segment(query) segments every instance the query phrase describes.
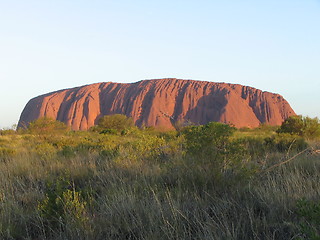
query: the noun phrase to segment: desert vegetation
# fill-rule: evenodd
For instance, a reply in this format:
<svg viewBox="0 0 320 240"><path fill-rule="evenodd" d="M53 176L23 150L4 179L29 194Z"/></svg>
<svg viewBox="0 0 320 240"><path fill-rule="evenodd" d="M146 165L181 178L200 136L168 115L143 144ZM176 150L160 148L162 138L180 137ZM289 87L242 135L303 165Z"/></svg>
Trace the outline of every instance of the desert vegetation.
<svg viewBox="0 0 320 240"><path fill-rule="evenodd" d="M212 122L205 125L180 127L177 131L159 131L149 128L140 129L134 126L131 119L124 116L103 117L96 126L87 131L72 131L60 122L49 119L40 119L30 124L28 129L8 130L0 130L0 239L266 239L320 239L320 158L315 149L320 149L319 134L319 120L298 116L287 119L280 128L265 126L254 129L237 129L225 124Z"/></svg>

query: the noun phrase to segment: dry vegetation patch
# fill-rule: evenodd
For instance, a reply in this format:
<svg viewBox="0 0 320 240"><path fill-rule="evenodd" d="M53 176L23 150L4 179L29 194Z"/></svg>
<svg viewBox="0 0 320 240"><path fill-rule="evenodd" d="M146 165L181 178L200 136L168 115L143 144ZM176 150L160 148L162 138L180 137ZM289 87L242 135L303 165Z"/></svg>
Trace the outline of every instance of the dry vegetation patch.
<svg viewBox="0 0 320 240"><path fill-rule="evenodd" d="M237 130L223 124L211 123L204 126L188 127L177 132L158 132L154 130L141 130L134 128L124 134L120 131L107 133L94 131L82 132L61 131L42 133L19 132L0 136L0 239L267 239L319 239L320 172L320 155L305 152L298 155L291 161L292 157L308 148L318 150L319 143L317 139L307 142L303 137L284 133L276 133L275 129L266 127L254 130L246 129ZM265 169L278 165L269 171Z"/></svg>

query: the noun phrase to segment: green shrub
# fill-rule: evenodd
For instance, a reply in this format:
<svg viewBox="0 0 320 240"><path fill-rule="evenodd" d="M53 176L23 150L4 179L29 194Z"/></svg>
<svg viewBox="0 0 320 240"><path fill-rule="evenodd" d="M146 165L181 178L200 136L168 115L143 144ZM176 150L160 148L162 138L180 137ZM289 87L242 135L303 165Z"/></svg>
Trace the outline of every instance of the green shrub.
<svg viewBox="0 0 320 240"><path fill-rule="evenodd" d="M45 219L48 229L48 230L53 231L64 229L66 228L66 226L74 228L87 228L88 220L87 203L81 195L81 192L76 190L74 184L67 180L60 176L56 181L48 182L46 188L45 193L45 197L42 201L38 203L38 210L41 216Z"/></svg>
<svg viewBox="0 0 320 240"><path fill-rule="evenodd" d="M185 138L185 146L187 150L188 154L204 157L210 158L211 157L217 158L222 155L226 153L228 144L231 143L229 139L236 129L225 124L216 122L211 122L205 125L185 127L182 132Z"/></svg>
<svg viewBox="0 0 320 240"><path fill-rule="evenodd" d="M86 228L89 220L89 217L87 209L87 201L85 201L81 195L82 194L74 189L70 190L71 189L66 189L68 190L64 191L62 196L64 212L67 224L73 226L71 227Z"/></svg>
<svg viewBox="0 0 320 240"><path fill-rule="evenodd" d="M98 131L96 132L107 131L105 132L102 133L109 133L108 131L117 130L115 131L120 131L128 129L134 126L134 124L133 119L124 115L120 114L116 114L112 115L106 115L102 117L98 120L98 124L90 129L92 131Z"/></svg>
<svg viewBox="0 0 320 240"><path fill-rule="evenodd" d="M31 122L28 127L29 132L33 134L39 134L58 133L65 133L68 129L68 127L63 123L59 121L47 117L43 117Z"/></svg>
<svg viewBox="0 0 320 240"><path fill-rule="evenodd" d="M119 132L115 129L105 129L101 131L100 130L100 134L116 134ZM124 131L123 129L122 131Z"/></svg>
<svg viewBox="0 0 320 240"><path fill-rule="evenodd" d="M288 118L285 120L277 131L279 133L288 133L292 135L296 135L307 138L308 139L312 139L320 137L320 123L318 118L302 117L304 116L299 115L297 116L292 116Z"/></svg>
<svg viewBox="0 0 320 240"><path fill-rule="evenodd" d="M60 150L59 155L64 157L67 158L71 158L76 156L76 153L74 147L70 146L66 145L68 146L63 146L61 152Z"/></svg>
<svg viewBox="0 0 320 240"><path fill-rule="evenodd" d="M268 152L268 148L264 138L260 137L243 137L238 140L246 150L249 155L252 159L254 159L262 157Z"/></svg>
<svg viewBox="0 0 320 240"><path fill-rule="evenodd" d="M59 178L54 182L47 182L45 192L45 199L38 203L38 210L39 210L42 217L46 220L49 227L58 228L61 223L62 225L63 216L64 218L63 197L63 193L70 187L70 183L64 179L63 178Z"/></svg>
<svg viewBox="0 0 320 240"><path fill-rule="evenodd" d="M195 164L202 168L204 167L210 171L215 172L216 180L220 179L221 174L226 175L233 175L239 177L243 176L246 178L251 175L247 159L249 158L243 142L236 140L232 140L231 137L236 129L226 124L215 122L211 122L201 126L193 126L185 128L182 132L185 139L184 145L186 150L186 158L192 157L193 161L200 162Z"/></svg>
<svg viewBox="0 0 320 240"><path fill-rule="evenodd" d="M141 134L140 137L129 142L124 143L118 146L117 149L118 152L117 157L118 162L130 161L133 162L141 162L145 160L149 160L153 162L160 160L162 152L162 148L167 144L163 138L153 135L145 135Z"/></svg>
<svg viewBox="0 0 320 240"><path fill-rule="evenodd" d="M308 144L305 140L305 139L299 136L293 135L286 133L282 133L275 136L265 138L265 143L267 147L268 150L275 151L283 152L292 151L301 151L307 148Z"/></svg>
<svg viewBox="0 0 320 240"><path fill-rule="evenodd" d="M50 159L55 155L57 151L55 147L51 144L47 142L41 142L35 146L33 150L40 158L44 160L46 159Z"/></svg>

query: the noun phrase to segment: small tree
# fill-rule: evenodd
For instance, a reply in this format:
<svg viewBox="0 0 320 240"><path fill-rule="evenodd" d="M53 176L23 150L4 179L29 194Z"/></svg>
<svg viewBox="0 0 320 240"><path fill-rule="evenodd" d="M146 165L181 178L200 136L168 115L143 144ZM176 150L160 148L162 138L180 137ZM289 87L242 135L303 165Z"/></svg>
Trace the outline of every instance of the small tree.
<svg viewBox="0 0 320 240"><path fill-rule="evenodd" d="M288 118L285 120L277 131L277 133L288 133L292 135L296 135L310 139L320 137L320 123L318 118L303 117L302 115L297 115L299 116L292 116Z"/></svg>
<svg viewBox="0 0 320 240"><path fill-rule="evenodd" d="M113 130L119 131L123 131L130 128L134 126L134 122L132 118L125 115L119 114L115 114L113 115L106 115L99 119L98 124L98 125L92 128L92 130L97 131L105 131L109 132Z"/></svg>
<svg viewBox="0 0 320 240"><path fill-rule="evenodd" d="M28 129L31 133L40 134L44 134L56 132L64 132L68 130L68 127L62 122L47 117L43 117L29 123Z"/></svg>
<svg viewBox="0 0 320 240"><path fill-rule="evenodd" d="M186 127L182 132L185 139L185 147L187 155L191 156L193 160L201 161L210 171L214 171L217 178L217 181L223 172L227 173L231 171L237 174L247 174L247 170L242 161L246 155L246 151L240 141L236 141L231 138L235 130L235 128L223 123L215 122L211 122L205 125Z"/></svg>
<svg viewBox="0 0 320 240"><path fill-rule="evenodd" d="M188 153L193 155L209 157L212 156L217 156L221 154L225 153L227 145L228 145L230 136L234 133L235 129L225 124L217 122L211 122L205 125L195 126L186 127L182 132L185 137L186 141L186 148Z"/></svg>

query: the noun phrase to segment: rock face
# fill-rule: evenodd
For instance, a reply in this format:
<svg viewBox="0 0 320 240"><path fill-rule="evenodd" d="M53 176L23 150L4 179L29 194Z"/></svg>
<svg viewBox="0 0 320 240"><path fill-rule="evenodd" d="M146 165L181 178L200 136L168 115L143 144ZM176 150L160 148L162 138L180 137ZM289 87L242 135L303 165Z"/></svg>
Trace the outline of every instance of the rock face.
<svg viewBox="0 0 320 240"><path fill-rule="evenodd" d="M70 126L75 130L85 130L96 124L99 118L105 115L116 114L123 114L132 117L137 126L152 126L164 129L172 129L174 123L187 121L197 124L203 124L214 121L232 124L237 127L257 127L262 123L273 125L280 125L288 117L296 114L286 100L280 95L259 90L251 87L233 84L173 79L157 79L155 80L146 80L128 84L107 82L94 84L53 92L31 99L25 107L21 115L18 127L26 127L31 121L44 116L53 118L63 122Z"/></svg>

